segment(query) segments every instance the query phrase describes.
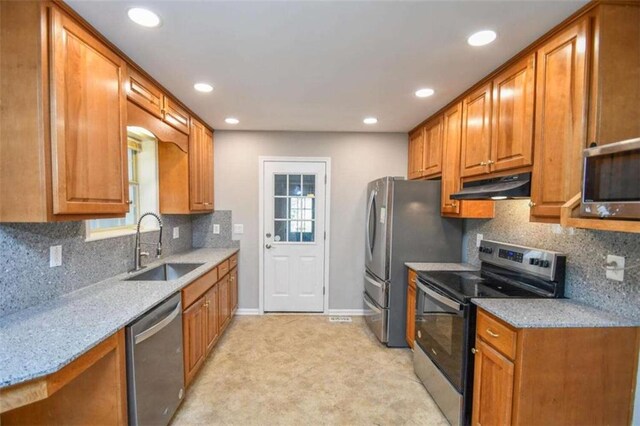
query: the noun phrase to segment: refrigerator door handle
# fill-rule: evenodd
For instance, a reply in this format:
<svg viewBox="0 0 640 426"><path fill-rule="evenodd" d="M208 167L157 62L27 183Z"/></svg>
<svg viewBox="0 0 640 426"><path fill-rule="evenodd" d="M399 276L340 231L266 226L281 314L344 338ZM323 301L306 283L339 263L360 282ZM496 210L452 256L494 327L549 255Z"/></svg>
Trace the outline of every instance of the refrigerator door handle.
<svg viewBox="0 0 640 426"><path fill-rule="evenodd" d="M371 219L371 215L375 213L374 207L376 192L374 189L370 194L367 211L367 217L366 221L367 225L367 230L366 234L367 246L368 251L367 252L370 261L373 257L373 246L375 242L376 224L375 218L374 217L373 232L373 237L371 234L370 223Z"/></svg>
<svg viewBox="0 0 640 426"><path fill-rule="evenodd" d="M371 278L366 274L365 273L365 278L368 282L377 287L381 289L383 289L383 285L375 280Z"/></svg>

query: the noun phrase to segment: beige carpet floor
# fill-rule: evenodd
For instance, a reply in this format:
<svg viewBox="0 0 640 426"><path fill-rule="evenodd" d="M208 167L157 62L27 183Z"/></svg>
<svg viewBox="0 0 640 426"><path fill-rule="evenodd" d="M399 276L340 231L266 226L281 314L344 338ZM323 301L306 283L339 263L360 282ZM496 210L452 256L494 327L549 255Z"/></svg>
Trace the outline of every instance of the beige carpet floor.
<svg viewBox="0 0 640 426"><path fill-rule="evenodd" d="M353 323L330 323L327 316L279 315L236 317L188 390L185 400L174 418L173 425L442 425L448 424L431 398L413 373L411 352L407 349L389 349L379 344L367 328L361 317L353 317Z"/></svg>

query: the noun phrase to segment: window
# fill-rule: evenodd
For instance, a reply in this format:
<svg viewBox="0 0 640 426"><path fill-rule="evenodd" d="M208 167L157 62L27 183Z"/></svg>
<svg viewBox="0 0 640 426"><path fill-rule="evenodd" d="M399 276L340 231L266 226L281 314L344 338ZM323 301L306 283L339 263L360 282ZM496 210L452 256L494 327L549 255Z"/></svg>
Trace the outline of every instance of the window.
<svg viewBox="0 0 640 426"><path fill-rule="evenodd" d="M274 179L274 242L315 242L315 191L316 175L275 174Z"/></svg>
<svg viewBox="0 0 640 426"><path fill-rule="evenodd" d="M98 219L86 221L87 232L86 236L87 240L101 239L135 233L138 219L142 213L150 211L158 213L158 188L157 157L157 140L153 134L143 129L128 128L128 169L130 206L129 211L124 218ZM153 220L147 224L145 219L140 228L144 231L158 230L157 224Z"/></svg>

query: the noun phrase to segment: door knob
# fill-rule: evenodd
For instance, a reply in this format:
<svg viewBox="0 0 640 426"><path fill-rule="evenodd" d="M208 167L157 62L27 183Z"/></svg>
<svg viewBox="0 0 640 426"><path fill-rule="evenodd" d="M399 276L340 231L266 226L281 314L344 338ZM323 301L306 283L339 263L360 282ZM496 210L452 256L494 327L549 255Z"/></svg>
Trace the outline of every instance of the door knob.
<svg viewBox="0 0 640 426"><path fill-rule="evenodd" d="M272 245L271 244L267 244L266 243L265 248L268 249L272 248Z"/></svg>

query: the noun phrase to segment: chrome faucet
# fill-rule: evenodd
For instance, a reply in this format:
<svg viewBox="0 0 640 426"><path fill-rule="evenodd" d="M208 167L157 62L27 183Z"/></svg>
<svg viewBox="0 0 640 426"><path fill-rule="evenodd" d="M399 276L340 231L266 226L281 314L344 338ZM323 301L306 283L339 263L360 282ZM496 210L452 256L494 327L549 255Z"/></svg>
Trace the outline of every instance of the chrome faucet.
<svg viewBox="0 0 640 426"><path fill-rule="evenodd" d="M156 253L158 258L160 258L162 253L162 234L163 226L161 218L156 214L152 212L148 212L141 215L138 221L137 225L135 245L134 260L134 268L131 272L139 271L145 267L141 265L141 261L142 257L148 257L150 253L141 251L140 232L140 228L142 219L147 216L152 216L156 218L158 222L160 230L159 231L159 239L157 245Z"/></svg>

